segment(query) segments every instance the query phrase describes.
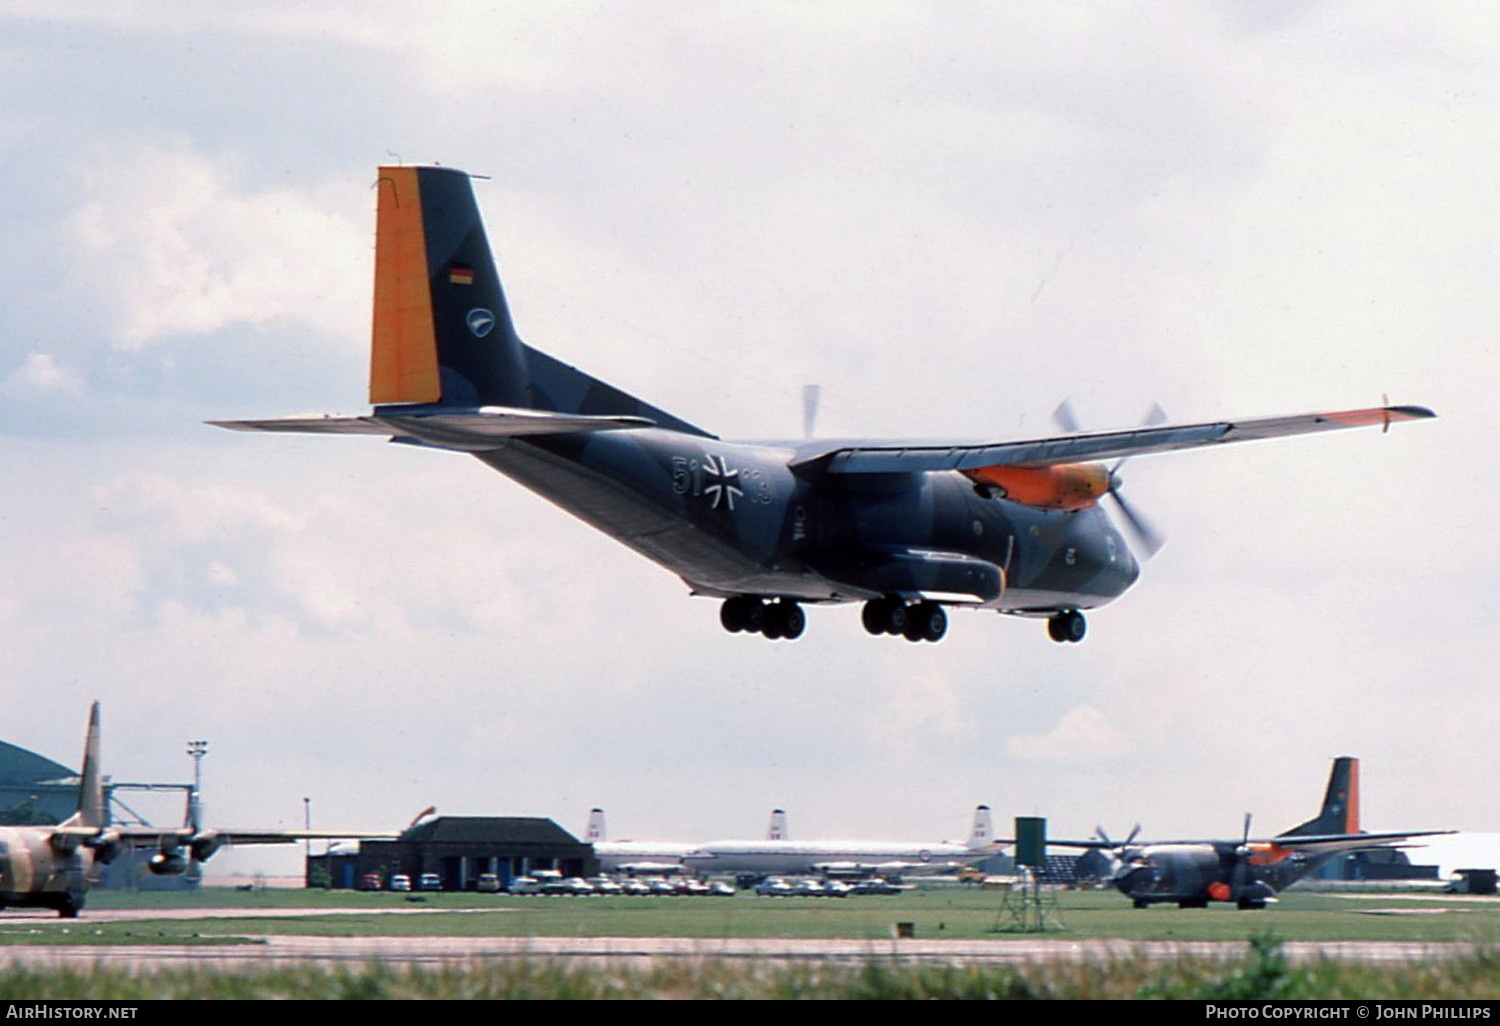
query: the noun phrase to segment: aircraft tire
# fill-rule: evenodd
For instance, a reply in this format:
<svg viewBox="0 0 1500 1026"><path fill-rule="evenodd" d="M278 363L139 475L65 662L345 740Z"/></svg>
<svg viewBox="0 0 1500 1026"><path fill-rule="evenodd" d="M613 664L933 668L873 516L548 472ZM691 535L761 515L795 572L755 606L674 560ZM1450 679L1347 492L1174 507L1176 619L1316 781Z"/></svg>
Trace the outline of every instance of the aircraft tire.
<svg viewBox="0 0 1500 1026"><path fill-rule="evenodd" d="M948 625L948 617L942 606L935 603L924 603L919 613L918 618L922 627L923 640L933 643L940 641L945 635Z"/></svg>
<svg viewBox="0 0 1500 1026"><path fill-rule="evenodd" d="M1064 632L1066 640L1070 643L1077 643L1082 641L1087 631L1087 621L1083 614L1075 609L1065 614Z"/></svg>
<svg viewBox="0 0 1500 1026"><path fill-rule="evenodd" d="M57 900L55 907L60 918L69 919L77 918L84 904L84 897L82 893L70 891Z"/></svg>
<svg viewBox="0 0 1500 1026"><path fill-rule="evenodd" d="M721 624L725 630L731 633L743 632L746 628L746 609L742 596L735 596L724 601L721 606L720 613Z"/></svg>
<svg viewBox="0 0 1500 1026"><path fill-rule="evenodd" d="M866 602L862 610L861 617L863 628L871 635L878 636L886 633L886 623L885 600L878 599Z"/></svg>
<svg viewBox="0 0 1500 1026"><path fill-rule="evenodd" d="M886 598L885 603L886 633L892 635L899 635L904 634L909 622L910 611L906 604L896 598Z"/></svg>
<svg viewBox="0 0 1500 1026"><path fill-rule="evenodd" d="M797 602L783 602L778 604L776 611L776 616L779 621L781 636L787 640L795 640L803 635L806 624L805 613Z"/></svg>
<svg viewBox="0 0 1500 1026"><path fill-rule="evenodd" d="M743 625L741 630L751 633L763 633L768 619L768 610L766 604L753 596L744 596L746 603L743 608Z"/></svg>
<svg viewBox="0 0 1500 1026"><path fill-rule="evenodd" d="M1079 643L1084 637L1087 630L1087 621L1083 614L1075 609L1057 613L1048 619L1048 635L1054 641L1060 643Z"/></svg>

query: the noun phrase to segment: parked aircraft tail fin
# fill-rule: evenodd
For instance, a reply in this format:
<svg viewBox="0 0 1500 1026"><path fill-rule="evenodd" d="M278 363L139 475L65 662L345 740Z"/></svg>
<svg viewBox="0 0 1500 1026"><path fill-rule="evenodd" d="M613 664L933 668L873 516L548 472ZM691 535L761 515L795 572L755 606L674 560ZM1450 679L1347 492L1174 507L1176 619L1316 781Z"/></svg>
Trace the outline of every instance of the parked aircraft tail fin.
<svg viewBox="0 0 1500 1026"><path fill-rule="evenodd" d="M499 407L580 415L639 417L664 427L706 434L679 419L520 342L475 199L469 174L448 167L389 166L379 169L370 399L378 414Z"/></svg>
<svg viewBox="0 0 1500 1026"><path fill-rule="evenodd" d="M785 841L789 840L786 812L782 809L778 808L772 810L768 827L767 839L771 841Z"/></svg>
<svg viewBox="0 0 1500 1026"><path fill-rule="evenodd" d="M976 849L988 846L995 841L990 807L986 805L979 805L975 811L968 843L970 848Z"/></svg>
<svg viewBox="0 0 1500 1026"><path fill-rule="evenodd" d="M77 812L62 826L81 827L103 827L106 821L102 774L100 768L100 703L96 700L92 705L86 734L78 797Z"/></svg>
<svg viewBox="0 0 1500 1026"><path fill-rule="evenodd" d="M597 807L590 809L584 840L590 844L606 840L605 814L603 809Z"/></svg>
<svg viewBox="0 0 1500 1026"><path fill-rule="evenodd" d="M1318 816L1285 832L1282 836L1352 834L1360 833L1359 762L1357 758L1344 756L1335 759L1320 812Z"/></svg>

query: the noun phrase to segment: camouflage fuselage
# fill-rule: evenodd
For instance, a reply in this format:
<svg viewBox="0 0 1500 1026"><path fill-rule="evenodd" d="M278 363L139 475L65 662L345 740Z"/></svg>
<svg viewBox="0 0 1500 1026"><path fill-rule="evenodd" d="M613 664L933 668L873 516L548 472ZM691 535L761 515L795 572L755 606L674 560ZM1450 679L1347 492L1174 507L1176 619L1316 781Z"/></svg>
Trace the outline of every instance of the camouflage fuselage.
<svg viewBox="0 0 1500 1026"><path fill-rule="evenodd" d="M857 601L888 594L941 592L985 608L1021 613L1097 607L1121 595L1140 571L1123 538L1097 506L1073 512L1032 508L988 496L958 473L850 474L831 473L815 457L838 443L740 444L658 428L530 437L475 457L680 576L695 593L716 596L751 594L820 602Z"/></svg>
<svg viewBox="0 0 1500 1026"><path fill-rule="evenodd" d="M1123 862L1114 878L1115 887L1133 900L1147 902L1177 902L1203 900L1230 900L1237 866L1237 845L1231 842L1152 845L1135 851ZM1329 856L1275 850L1271 845L1256 845L1272 851L1262 857L1250 856L1240 873L1249 880L1262 882L1274 893L1283 890L1324 861Z"/></svg>
<svg viewBox="0 0 1500 1026"><path fill-rule="evenodd" d="M55 845L56 832L46 827L0 827L0 906L55 908L71 894L80 905L94 860L92 850L80 844L61 844L62 852Z"/></svg>

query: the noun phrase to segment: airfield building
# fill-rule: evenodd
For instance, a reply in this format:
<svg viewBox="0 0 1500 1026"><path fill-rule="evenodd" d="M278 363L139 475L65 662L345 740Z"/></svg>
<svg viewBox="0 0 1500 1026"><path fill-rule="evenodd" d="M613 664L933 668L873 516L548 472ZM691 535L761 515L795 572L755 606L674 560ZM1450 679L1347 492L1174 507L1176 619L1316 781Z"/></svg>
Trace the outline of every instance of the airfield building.
<svg viewBox="0 0 1500 1026"><path fill-rule="evenodd" d="M395 840L366 840L352 848L336 848L327 854L308 857L308 880L341 889L363 888L369 879L378 879L383 889L395 875L405 875L415 886L425 875L435 874L441 879L441 890L473 890L482 874L495 874L502 889L514 878L539 869L558 870L564 877L597 875L601 868L591 845L581 841L549 819L526 817L439 817L419 822Z"/></svg>

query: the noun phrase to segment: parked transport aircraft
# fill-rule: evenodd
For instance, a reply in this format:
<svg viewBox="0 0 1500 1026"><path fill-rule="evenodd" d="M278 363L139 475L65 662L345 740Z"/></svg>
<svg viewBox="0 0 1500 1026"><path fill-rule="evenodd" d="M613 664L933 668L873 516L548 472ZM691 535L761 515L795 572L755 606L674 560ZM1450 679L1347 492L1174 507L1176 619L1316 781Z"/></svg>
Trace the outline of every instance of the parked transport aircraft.
<svg viewBox="0 0 1500 1026"><path fill-rule="evenodd" d="M729 840L706 843L684 858L684 864L699 875L794 875L798 874L867 875L929 875L954 871L998 853L988 805L977 806L967 843L839 840L823 841L759 841Z"/></svg>
<svg viewBox="0 0 1500 1026"><path fill-rule="evenodd" d="M1099 502L1110 498L1146 555L1161 541L1121 494L1118 460L1137 455L1433 417L1424 406L1399 406L1090 432L1069 424L1057 435L978 443L908 439L730 442L523 343L516 332L467 174L451 168L399 166L379 170L370 413L352 417L301 417L213 422L237 430L376 435L400 443L469 454L679 576L694 595L720 599L720 621L726 630L794 640L805 631L804 605L863 602L862 624L869 633L932 642L945 636L949 607L966 607L1046 620L1053 641L1079 642L1086 632L1085 612L1119 598L1139 577L1138 560Z"/></svg>
<svg viewBox="0 0 1500 1026"><path fill-rule="evenodd" d="M1117 861L1112 883L1140 909L1155 903L1176 902L1181 908L1205 907L1212 901L1236 903L1240 909L1263 909L1277 894L1337 854L1399 845L1411 838L1447 834L1453 831L1360 832L1358 759L1342 757L1335 760L1321 810L1316 817L1272 838L1250 838L1251 817L1246 814L1242 837L1236 840L1134 842L1135 831L1121 844L1105 838L1093 841L1048 841L1057 846L1108 850Z"/></svg>
<svg viewBox="0 0 1500 1026"><path fill-rule="evenodd" d="M34 907L55 909L64 918L75 918L83 907L95 864L107 864L127 848L157 848L147 867L157 875L182 874L194 862L204 862L224 846L284 843L316 839L390 838L393 833L306 831L250 831L204 828L193 822L180 827L112 825L108 822L100 763L100 705L95 701L90 711L76 813L61 825L0 827L0 907Z"/></svg>
<svg viewBox="0 0 1500 1026"><path fill-rule="evenodd" d="M686 842L647 841L620 840L612 841L607 839L604 810L596 807L590 811L585 840L593 845L595 854L605 872L622 872L631 875L667 875L682 871L684 857L699 850L701 844ZM786 839L786 813L780 809L774 809L771 814L767 834L767 841L782 841Z"/></svg>
<svg viewBox="0 0 1500 1026"><path fill-rule="evenodd" d="M607 840L604 809L597 808L591 809L584 839L591 844L604 872L621 872L633 875L669 875L683 871L682 859L688 854L698 846L689 842L611 840Z"/></svg>

